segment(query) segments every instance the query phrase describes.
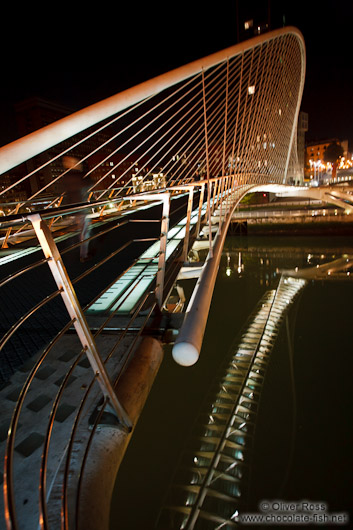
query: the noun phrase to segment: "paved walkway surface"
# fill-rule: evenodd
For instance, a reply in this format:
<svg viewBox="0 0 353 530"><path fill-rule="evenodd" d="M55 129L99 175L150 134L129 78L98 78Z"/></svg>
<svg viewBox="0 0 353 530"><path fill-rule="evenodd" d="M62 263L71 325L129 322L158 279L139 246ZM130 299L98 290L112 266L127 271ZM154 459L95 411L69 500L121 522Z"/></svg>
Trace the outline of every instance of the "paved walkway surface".
<svg viewBox="0 0 353 530"><path fill-rule="evenodd" d="M43 446L46 438L48 422L55 400L66 375L80 354L81 346L76 335L68 333L59 341L39 368L24 400L16 434L13 457L14 481L14 489L16 493L16 507L21 521L20 530L33 530L38 528L39 514L39 495L38 486ZM51 434L52 438L49 448L47 474L47 492L51 497L50 503L60 504L61 496L61 480L63 476L70 434L82 400L92 380L93 373L86 356L82 355L81 359L72 371L58 404ZM0 401L2 407L0 429L0 453L2 462L5 455L7 433L15 405L32 367L40 356L38 354L22 365L0 392ZM78 426L73 447L73 463L80 461L90 433L88 428L90 417L102 395L98 384L95 383L84 407ZM135 340L135 336L128 336L122 341L107 365L107 370L112 380L118 374L130 347ZM109 354L116 344L118 335L101 335L97 340L97 346L103 359ZM0 499L0 527L5 528L3 504L3 495ZM60 528L59 520L52 521L54 528ZM60 516L60 507L53 511ZM71 488L73 476L71 469L70 478ZM1 473L1 484L4 475Z"/></svg>

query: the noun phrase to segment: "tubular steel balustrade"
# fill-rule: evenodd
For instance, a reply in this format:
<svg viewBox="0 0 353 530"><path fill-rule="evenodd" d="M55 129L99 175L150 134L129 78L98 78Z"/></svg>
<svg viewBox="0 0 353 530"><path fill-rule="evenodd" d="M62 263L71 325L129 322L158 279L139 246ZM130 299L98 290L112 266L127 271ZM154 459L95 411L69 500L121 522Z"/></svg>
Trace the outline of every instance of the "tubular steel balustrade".
<svg viewBox="0 0 353 530"><path fill-rule="evenodd" d="M197 227L201 227L201 221L205 214L203 203L205 188L205 182L198 182L184 186L175 187L167 192L130 196L139 201L150 202L157 205L162 203L161 233L159 238L139 238L127 241L71 280L62 259L77 249L83 242L75 242L60 250L55 242L51 232L47 225L58 213L63 216L89 208L102 207L102 201L73 208L61 208L57 211L49 210L22 216L13 215L3 219L3 226L31 222L46 257L4 278L0 283L0 288L11 285L18 280L24 278L27 273L37 269L47 263L58 288L20 318L2 338L0 348L4 348L24 323L38 311L60 295L64 300L69 320L50 342L33 367L22 390L14 411L9 430L4 471L4 493L6 525L10 528L20 528L17 520L16 499L14 482L16 437L17 429L32 387L41 368L48 363L49 355L58 345L70 329L75 328L81 344L81 351L63 378L52 406L43 442L43 451L41 460L39 497L40 505L39 519L43 528L49 528L52 515L48 515L47 503L52 489L53 472L48 464L55 431L55 421L69 383L80 362L87 356L94 374L79 407L68 442L64 475L64 490L62 512L62 528L69 528L72 515L69 514L68 495L70 468L70 461L75 444L75 436L80 430L80 424L89 404L92 408L92 394L97 395L96 381L104 397L103 405L93 423L82 464L84 468L93 435L106 411L115 413L121 426L131 429L131 423L123 408L116 397L115 389L134 349L135 345L157 304L160 308L164 300L163 289L166 266L166 256L170 201L173 194L187 191L187 200L185 205L174 208L179 217L186 208L185 236L181 242L180 250L183 262L188 251L191 214L194 196L194 188L201 190L197 206ZM154 292L155 300L150 307L137 335L125 354L125 359L118 376L113 383L106 367L114 352L122 342L153 291L148 291L141 299L125 329L116 342L111 352L102 360L96 342L108 324L132 292L126 289L119 303L107 317L93 336L85 318L85 313L100 296L99 292L83 310L78 300L74 286L128 248L135 241L149 242L158 240L160 246L156 284ZM141 220L117 218L112 226L102 227L100 232L89 237L90 242ZM227 202L227 192L223 196L213 195L212 202ZM121 277L137 263L138 257L118 276ZM78 482L77 505L82 485L80 477ZM221 178L213 181L223 183L227 179ZM51 477L49 486L47 476ZM146 220L153 223L158 220ZM139 287L137 282L133 289ZM212 216L209 210L208 217Z"/></svg>
<svg viewBox="0 0 353 530"><path fill-rule="evenodd" d="M53 274L56 278L59 289L30 311L25 318L21 318L19 322L3 337L1 346L4 346L13 334L23 323L34 312L59 294L65 294L67 298L66 302L71 318L69 325L77 326L79 321L78 331L85 353L89 348L90 360L97 378L104 374L101 380L101 386L103 393L116 409L120 417L121 413L124 421L129 427L129 421L116 400L116 396L102 363L86 322L69 278L51 234L38 213L27 217L33 224L45 254L45 259L5 279L1 285L5 285L27 272L47 262L54 269ZM22 395L19 402L19 407L15 413L10 431L11 435L9 439L4 479L5 487L5 508L8 524L17 526L13 499L12 480L12 467L15 432L23 401L27 393L28 387L46 356L45 354L41 359L36 369L29 378L28 386L24 388ZM152 196L152 200L161 200L169 206L169 195L162 197ZM163 269L159 279L160 285L160 290L163 290L164 275ZM77 247L80 243L71 246L66 252ZM164 219L168 219L168 212L164 211ZM87 274L83 273L77 280L81 279ZM144 201L150 198L144 196ZM53 418L56 413L51 413Z"/></svg>

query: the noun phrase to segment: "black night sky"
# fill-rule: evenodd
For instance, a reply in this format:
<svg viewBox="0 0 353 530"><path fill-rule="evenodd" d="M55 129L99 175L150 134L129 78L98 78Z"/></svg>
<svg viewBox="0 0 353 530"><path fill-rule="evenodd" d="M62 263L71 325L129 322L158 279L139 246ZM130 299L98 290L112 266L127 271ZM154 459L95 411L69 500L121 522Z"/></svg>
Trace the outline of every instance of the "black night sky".
<svg viewBox="0 0 353 530"><path fill-rule="evenodd" d="M39 96L65 105L77 110L145 80L236 43L237 39L237 10L240 24L244 22L245 10L255 17L263 12L266 20L270 12L271 28L276 29L284 24L296 26L304 35L307 54L307 70L302 109L309 114L308 140L336 138L349 140L349 149L353 151L353 70L352 65L353 31L353 0L286 2L275 0L218 0L212 3L198 0L181 1L162 4L158 2L131 2L127 5L101 2L77 6L58 4L46 14L41 7L34 11L34 5L8 16L8 31L1 34L2 59L1 64L2 76L0 90L0 145L17 138L14 130L13 104L31 96Z"/></svg>

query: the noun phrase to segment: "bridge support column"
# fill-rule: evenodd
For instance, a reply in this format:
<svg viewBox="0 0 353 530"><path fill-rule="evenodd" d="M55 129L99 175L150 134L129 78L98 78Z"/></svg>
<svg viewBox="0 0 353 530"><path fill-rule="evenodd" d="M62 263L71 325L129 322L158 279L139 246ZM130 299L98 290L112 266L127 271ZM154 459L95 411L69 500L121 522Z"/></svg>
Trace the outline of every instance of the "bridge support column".
<svg viewBox="0 0 353 530"><path fill-rule="evenodd" d="M109 530L110 507L117 473L133 432L128 433L118 428L106 425L95 433L83 474L83 478L79 503L78 523L77 530ZM141 413L163 358L163 348L159 341L151 337L145 337L140 344L134 356L125 372L120 379L116 391L117 395L135 426Z"/></svg>

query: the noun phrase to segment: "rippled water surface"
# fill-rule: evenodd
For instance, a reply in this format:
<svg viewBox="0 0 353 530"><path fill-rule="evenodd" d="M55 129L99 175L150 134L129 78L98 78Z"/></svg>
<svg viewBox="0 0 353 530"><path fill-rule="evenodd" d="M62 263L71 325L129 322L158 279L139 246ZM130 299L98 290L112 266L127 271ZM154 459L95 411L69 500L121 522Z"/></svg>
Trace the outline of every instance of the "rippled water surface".
<svg viewBox="0 0 353 530"><path fill-rule="evenodd" d="M325 502L330 512L347 512L352 509L351 502L353 488L352 427L353 283L346 271L339 280L309 281L290 313L289 322L293 332L294 386L290 374L287 336L284 329L280 334L271 356L260 404L252 462L252 481L247 501L249 510L256 511L260 499L315 500ZM120 469L112 502L111 529L153 529L181 453L188 440L190 430L224 357L238 336L248 317L266 290L277 286L282 270L313 267L336 259L345 254L353 254L353 238L228 237L225 245L200 358L196 366L185 368L177 365L171 357L171 348L165 348L165 357ZM190 295L193 279L183 283L186 294Z"/></svg>

